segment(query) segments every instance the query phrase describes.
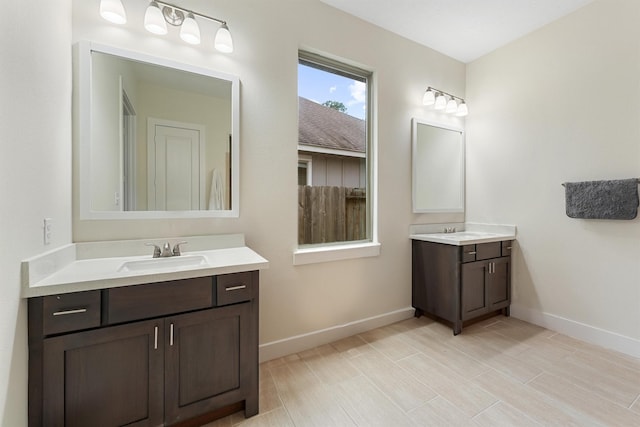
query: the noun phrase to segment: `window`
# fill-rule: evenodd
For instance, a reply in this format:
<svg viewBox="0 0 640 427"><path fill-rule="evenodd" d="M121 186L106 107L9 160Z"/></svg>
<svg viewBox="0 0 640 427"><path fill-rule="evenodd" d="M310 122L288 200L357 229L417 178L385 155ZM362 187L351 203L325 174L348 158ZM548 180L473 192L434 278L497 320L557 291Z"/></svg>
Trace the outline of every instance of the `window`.
<svg viewBox="0 0 640 427"><path fill-rule="evenodd" d="M305 52L300 52L298 70L298 93L299 97L298 136L298 248L341 246L357 243L367 244L373 242L373 212L372 169L370 87L371 73L353 66Z"/></svg>

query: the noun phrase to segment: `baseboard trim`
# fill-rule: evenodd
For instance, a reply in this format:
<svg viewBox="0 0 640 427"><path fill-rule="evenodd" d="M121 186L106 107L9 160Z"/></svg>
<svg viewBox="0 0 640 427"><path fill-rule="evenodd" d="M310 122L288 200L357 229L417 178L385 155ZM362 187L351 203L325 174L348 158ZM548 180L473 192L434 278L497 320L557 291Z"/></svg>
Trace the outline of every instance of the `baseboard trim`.
<svg viewBox="0 0 640 427"><path fill-rule="evenodd" d="M403 320L410 318L414 315L414 309L410 307L402 309L328 328L275 341L262 344L259 347L259 357L260 363L277 358L309 349L370 330Z"/></svg>
<svg viewBox="0 0 640 427"><path fill-rule="evenodd" d="M640 340L629 337L569 319L521 306L516 304L511 304L511 315L516 318L584 341L604 347L638 358L640 358Z"/></svg>

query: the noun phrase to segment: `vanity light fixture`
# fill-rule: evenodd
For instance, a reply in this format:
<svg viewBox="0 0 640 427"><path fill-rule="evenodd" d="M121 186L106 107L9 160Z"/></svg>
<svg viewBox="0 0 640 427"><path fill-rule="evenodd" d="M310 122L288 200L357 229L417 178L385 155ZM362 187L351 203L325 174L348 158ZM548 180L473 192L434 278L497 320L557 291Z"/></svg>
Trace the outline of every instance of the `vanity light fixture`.
<svg viewBox="0 0 640 427"><path fill-rule="evenodd" d="M145 13L144 22L144 26L146 30L154 34L159 35L164 35L168 33L168 30L165 19L162 12L159 7L158 3L156 1L152 1L147 8Z"/></svg>
<svg viewBox="0 0 640 427"><path fill-rule="evenodd" d="M121 0L101 0L100 5L100 15L106 20L113 23L118 24L125 24L127 20L125 10Z"/></svg>
<svg viewBox="0 0 640 427"><path fill-rule="evenodd" d="M447 102L445 95L443 93L439 93L437 97L434 105L434 109L438 110L442 110L445 109Z"/></svg>
<svg viewBox="0 0 640 427"><path fill-rule="evenodd" d="M201 43L200 29L196 18L212 21L220 24L214 39L214 47L219 51L225 53L233 53L233 41L226 21L183 8L167 2L154 0L150 2L146 10L144 18L144 27L153 34L164 35L168 33L167 24L180 28L180 37L185 42L196 45ZM101 16L108 21L122 24L126 22L126 17L121 0L101 0L100 9Z"/></svg>
<svg viewBox="0 0 640 427"><path fill-rule="evenodd" d="M461 98L435 88L429 86L426 90L423 96L423 105L428 106L432 106L436 110L444 110L445 113L454 114L459 117L463 117L468 115L468 108L463 98Z"/></svg>

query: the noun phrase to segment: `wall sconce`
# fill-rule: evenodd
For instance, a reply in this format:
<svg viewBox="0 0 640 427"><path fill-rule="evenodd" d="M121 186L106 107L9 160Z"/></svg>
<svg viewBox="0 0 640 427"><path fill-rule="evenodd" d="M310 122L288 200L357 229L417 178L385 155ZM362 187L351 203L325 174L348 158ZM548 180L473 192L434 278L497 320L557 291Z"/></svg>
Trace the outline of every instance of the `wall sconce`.
<svg viewBox="0 0 640 427"><path fill-rule="evenodd" d="M201 43L200 29L195 17L216 22L220 24L214 39L214 47L219 51L225 53L233 53L233 41L226 21L212 17L168 3L156 0L149 3L144 18L144 28L153 34L164 35L168 33L167 23L180 28L180 37L185 42L196 45ZM126 13L121 0L101 0L100 7L100 15L109 22L120 24L126 23Z"/></svg>
<svg viewBox="0 0 640 427"><path fill-rule="evenodd" d="M468 109L464 99L429 86L423 96L423 105L428 106L433 105L434 110L444 110L445 113L454 114L459 117L463 117L468 115ZM459 103L455 100L459 100Z"/></svg>

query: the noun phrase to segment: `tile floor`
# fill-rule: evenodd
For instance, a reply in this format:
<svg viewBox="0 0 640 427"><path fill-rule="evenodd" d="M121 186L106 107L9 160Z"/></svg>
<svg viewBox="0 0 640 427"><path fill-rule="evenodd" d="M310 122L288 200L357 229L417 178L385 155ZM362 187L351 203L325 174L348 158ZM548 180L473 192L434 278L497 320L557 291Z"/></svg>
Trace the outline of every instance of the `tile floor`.
<svg viewBox="0 0 640 427"><path fill-rule="evenodd" d="M450 328L426 318L406 320L303 352L263 363L260 367L260 413L247 420L240 412L206 425L205 427L370 426L640 426L640 359L601 348L515 319L498 316L465 328L462 334L454 337Z"/></svg>

